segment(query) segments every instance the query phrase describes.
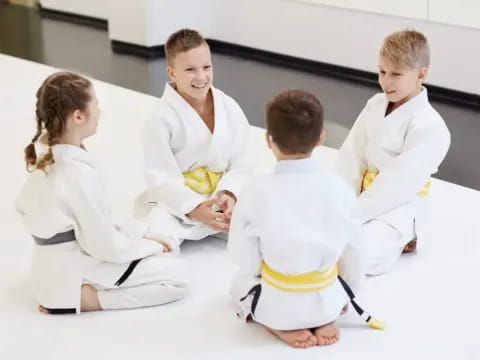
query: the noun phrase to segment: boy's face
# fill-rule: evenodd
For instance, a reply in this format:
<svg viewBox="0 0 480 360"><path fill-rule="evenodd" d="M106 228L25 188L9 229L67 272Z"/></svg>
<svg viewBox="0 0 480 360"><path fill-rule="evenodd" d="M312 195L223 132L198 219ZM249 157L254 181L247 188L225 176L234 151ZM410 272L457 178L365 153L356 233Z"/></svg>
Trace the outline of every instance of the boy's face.
<svg viewBox="0 0 480 360"><path fill-rule="evenodd" d="M176 85L177 89L182 96L186 96L198 100L205 100L213 80L213 70L210 50L207 44L203 44L199 46L182 53L178 53L167 68L167 71L170 78Z"/></svg>
<svg viewBox="0 0 480 360"><path fill-rule="evenodd" d="M415 96L420 92L422 84L425 79L427 71L427 67L412 68L394 63L385 57L381 56L379 62L379 76L378 80L380 85L390 102L400 105L406 102Z"/></svg>

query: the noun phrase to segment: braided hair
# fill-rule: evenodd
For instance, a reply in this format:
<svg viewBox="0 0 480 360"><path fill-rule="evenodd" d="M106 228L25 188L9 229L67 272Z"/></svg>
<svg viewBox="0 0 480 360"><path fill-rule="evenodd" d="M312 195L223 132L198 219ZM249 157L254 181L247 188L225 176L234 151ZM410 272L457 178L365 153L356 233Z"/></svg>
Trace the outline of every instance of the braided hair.
<svg viewBox="0 0 480 360"><path fill-rule="evenodd" d="M52 146L58 144L65 130L67 118L76 110L86 111L87 105L91 98L89 90L91 87L91 82L87 79L77 74L69 72L58 72L49 76L42 84L36 94L36 132L31 141L24 149L26 165L28 172L36 169L45 170L46 167L53 164L54 160L52 150ZM45 142L48 147L48 152L38 159L35 149L35 145L38 141Z"/></svg>

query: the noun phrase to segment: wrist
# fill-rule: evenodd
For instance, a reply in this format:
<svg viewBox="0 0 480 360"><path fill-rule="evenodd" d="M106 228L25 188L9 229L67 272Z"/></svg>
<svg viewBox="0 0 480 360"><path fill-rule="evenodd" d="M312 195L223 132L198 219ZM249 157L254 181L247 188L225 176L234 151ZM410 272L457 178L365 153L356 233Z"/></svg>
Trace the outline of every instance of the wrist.
<svg viewBox="0 0 480 360"><path fill-rule="evenodd" d="M235 195L230 191L226 190L223 190L218 193L221 195L226 195L230 197L236 202L237 199Z"/></svg>

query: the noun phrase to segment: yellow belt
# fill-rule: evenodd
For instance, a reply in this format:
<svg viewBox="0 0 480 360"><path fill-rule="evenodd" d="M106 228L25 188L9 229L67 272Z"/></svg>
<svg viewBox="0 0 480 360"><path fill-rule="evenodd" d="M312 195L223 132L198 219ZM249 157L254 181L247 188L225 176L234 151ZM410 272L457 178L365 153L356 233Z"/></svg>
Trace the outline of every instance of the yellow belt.
<svg viewBox="0 0 480 360"><path fill-rule="evenodd" d="M282 291L291 292L312 292L322 290L327 288L334 284L337 278L347 294L356 312L367 322L369 326L375 329L383 330L385 326L382 322L374 318L368 313L361 308L355 300L355 296L349 286L338 274L338 266L336 265L332 268L326 271L305 273L297 275L286 275L271 269L264 261L261 266L261 279L267 284Z"/></svg>
<svg viewBox="0 0 480 360"><path fill-rule="evenodd" d="M216 172L209 170L204 167L201 167L194 170L182 173L185 179L185 185L196 192L202 194L208 195L212 194L215 190L224 172Z"/></svg>
<svg viewBox="0 0 480 360"><path fill-rule="evenodd" d="M362 183L362 187L361 191L363 192L372 184L379 173L379 171L374 171L366 170L364 174L363 180ZM428 196L431 185L431 183L429 180L424 186L424 188L418 192L417 191L417 195L424 196Z"/></svg>
<svg viewBox="0 0 480 360"><path fill-rule="evenodd" d="M338 269L336 265L331 269L320 272L313 272L296 275L284 275L272 269L263 261L261 269L261 276L263 281L269 285L283 291L292 292L310 292L322 290L329 287L336 281L338 274Z"/></svg>

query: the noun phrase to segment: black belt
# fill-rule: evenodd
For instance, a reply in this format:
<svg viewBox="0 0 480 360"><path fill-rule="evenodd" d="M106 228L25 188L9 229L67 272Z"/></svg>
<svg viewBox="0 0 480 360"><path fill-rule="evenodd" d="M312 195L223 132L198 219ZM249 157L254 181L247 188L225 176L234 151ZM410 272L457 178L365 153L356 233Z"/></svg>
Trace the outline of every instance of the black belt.
<svg viewBox="0 0 480 360"><path fill-rule="evenodd" d="M33 238L36 244L41 246L46 245L54 245L67 242L76 241L74 230L70 230L70 231L59 233L47 239L38 237L34 235L32 235Z"/></svg>

